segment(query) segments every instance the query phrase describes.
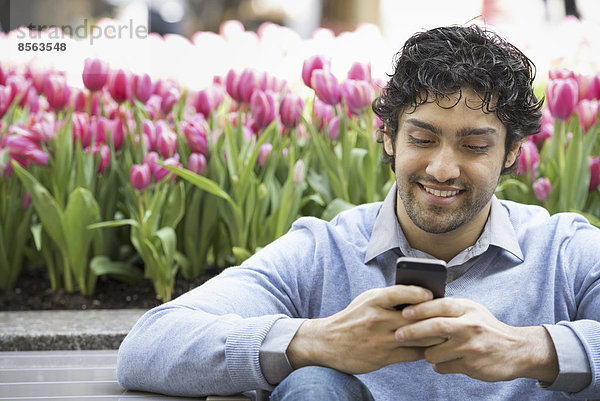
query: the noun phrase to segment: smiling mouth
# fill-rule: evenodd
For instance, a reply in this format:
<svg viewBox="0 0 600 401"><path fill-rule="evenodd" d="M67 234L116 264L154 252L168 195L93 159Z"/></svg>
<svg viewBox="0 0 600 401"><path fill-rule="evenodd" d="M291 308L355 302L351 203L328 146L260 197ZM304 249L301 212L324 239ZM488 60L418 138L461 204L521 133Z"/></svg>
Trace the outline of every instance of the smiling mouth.
<svg viewBox="0 0 600 401"><path fill-rule="evenodd" d="M460 193L462 191L458 190L450 190L452 191L444 190L438 190L430 188L427 187L421 184L420 184L424 191L430 194L434 195L438 197L446 198L454 196Z"/></svg>

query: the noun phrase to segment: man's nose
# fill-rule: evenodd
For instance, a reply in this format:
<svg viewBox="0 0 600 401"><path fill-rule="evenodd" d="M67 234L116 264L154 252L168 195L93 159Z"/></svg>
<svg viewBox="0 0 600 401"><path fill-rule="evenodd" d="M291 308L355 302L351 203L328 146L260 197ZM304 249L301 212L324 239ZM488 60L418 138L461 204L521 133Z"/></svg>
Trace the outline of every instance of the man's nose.
<svg viewBox="0 0 600 401"><path fill-rule="evenodd" d="M450 180L458 178L460 175L459 161L457 156L451 147L447 146L441 146L436 152L432 154L425 172L440 183Z"/></svg>

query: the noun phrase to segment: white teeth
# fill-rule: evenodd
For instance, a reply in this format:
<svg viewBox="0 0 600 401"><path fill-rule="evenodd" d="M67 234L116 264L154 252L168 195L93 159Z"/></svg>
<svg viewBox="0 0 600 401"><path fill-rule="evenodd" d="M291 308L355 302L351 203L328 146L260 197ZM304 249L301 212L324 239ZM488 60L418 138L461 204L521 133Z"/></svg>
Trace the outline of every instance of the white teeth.
<svg viewBox="0 0 600 401"><path fill-rule="evenodd" d="M454 191L441 191L429 188L424 186L425 191L436 196L441 197L449 197L454 196L460 192L458 190Z"/></svg>

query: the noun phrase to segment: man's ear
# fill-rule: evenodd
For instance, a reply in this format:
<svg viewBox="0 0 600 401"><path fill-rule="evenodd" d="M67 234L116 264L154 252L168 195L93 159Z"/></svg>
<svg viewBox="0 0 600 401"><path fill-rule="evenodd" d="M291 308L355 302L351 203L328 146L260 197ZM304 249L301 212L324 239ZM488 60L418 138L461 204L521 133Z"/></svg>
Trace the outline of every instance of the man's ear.
<svg viewBox="0 0 600 401"><path fill-rule="evenodd" d="M518 141L511 147L507 155L505 163L504 168L508 168L514 164L519 154L521 145L523 141Z"/></svg>
<svg viewBox="0 0 600 401"><path fill-rule="evenodd" d="M384 150L385 150L386 154L392 157L394 156L394 145L393 140L390 133L386 131L385 130L382 134Z"/></svg>

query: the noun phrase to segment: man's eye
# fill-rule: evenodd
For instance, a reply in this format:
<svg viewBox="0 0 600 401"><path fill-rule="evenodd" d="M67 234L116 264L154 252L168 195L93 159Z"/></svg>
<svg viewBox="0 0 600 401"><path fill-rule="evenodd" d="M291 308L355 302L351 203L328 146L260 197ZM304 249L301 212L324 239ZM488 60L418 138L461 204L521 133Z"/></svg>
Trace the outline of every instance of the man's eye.
<svg viewBox="0 0 600 401"><path fill-rule="evenodd" d="M415 137L409 136L408 139L411 144L422 145L428 145L432 143L434 142L428 139L417 138Z"/></svg>
<svg viewBox="0 0 600 401"><path fill-rule="evenodd" d="M467 148L471 151L478 153L483 153L487 151L488 147L489 146L480 146L470 145L466 145L466 149Z"/></svg>

